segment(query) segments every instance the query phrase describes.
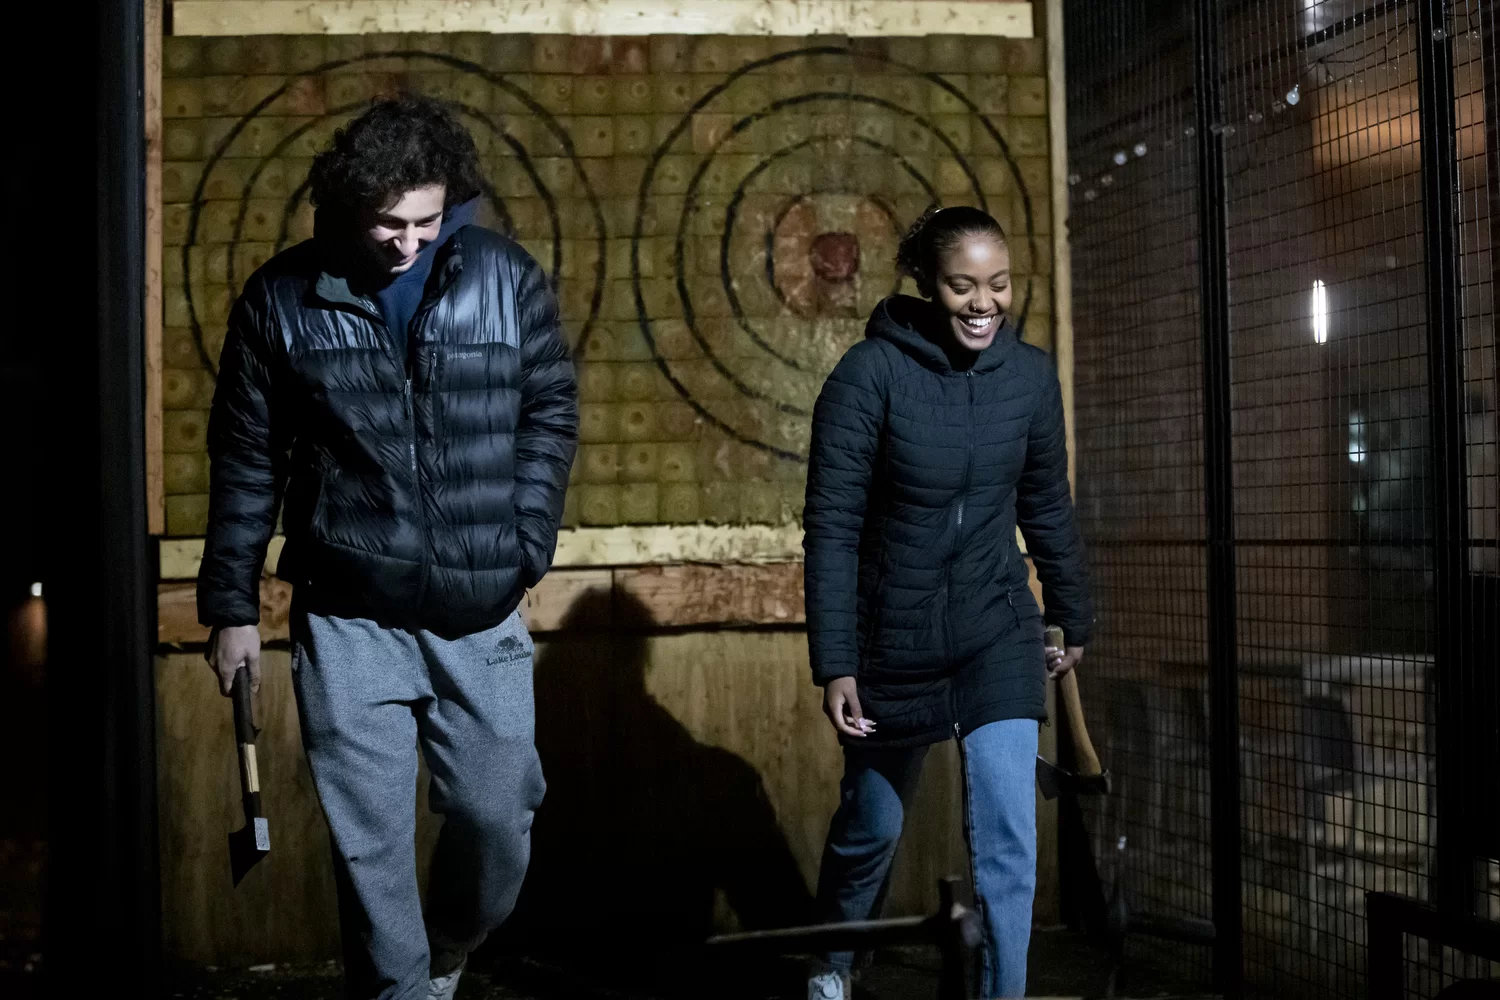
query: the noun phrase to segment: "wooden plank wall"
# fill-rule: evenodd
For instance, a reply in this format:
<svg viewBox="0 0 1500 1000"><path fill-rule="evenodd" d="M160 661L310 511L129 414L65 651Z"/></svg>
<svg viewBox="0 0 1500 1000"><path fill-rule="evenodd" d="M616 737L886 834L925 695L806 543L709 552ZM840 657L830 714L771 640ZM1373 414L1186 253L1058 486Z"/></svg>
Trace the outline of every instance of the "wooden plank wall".
<svg viewBox="0 0 1500 1000"><path fill-rule="evenodd" d="M842 759L810 678L804 630L790 627L661 633L662 626L699 624L692 616L768 620L764 596L788 590L776 577L801 572L795 563L756 567L658 567L554 573L534 594L530 612L537 639L537 734L550 789L536 828L534 872L517 925L578 927L579 911L556 912L546 901L580 897L662 901L664 921L738 917L780 924L804 915L841 774ZM301 748L284 642L267 649L257 710L263 795L273 823L274 851L237 892L229 887L224 836L240 824L231 718L198 651L168 652L157 659L158 759L165 954L173 961L228 966L333 957L337 952L327 836ZM956 747L950 742L935 748L911 813L887 913L924 912L935 904L933 885L944 873L967 877ZM1038 923L1056 920L1055 813L1039 808ZM285 637L288 585L267 577L263 631ZM418 782L419 858L428 858L437 828ZM162 607L191 609L191 584L176 584ZM1042 728L1043 754L1053 755L1052 728ZM690 901L718 898L719 907L695 911ZM740 833L733 850L721 849L727 831ZM588 883L626 879L607 893ZM587 915L598 920L612 911L604 905ZM740 587L726 586L726 570L739 577Z"/></svg>
<svg viewBox="0 0 1500 1000"><path fill-rule="evenodd" d="M534 863L516 923L541 927L570 921L548 899L620 900L630 913L599 907L593 919L631 919L650 885L665 918L722 925L740 912L771 923L803 913L836 797L841 758L807 668L800 564L626 566L613 547L580 568L555 571L530 596L526 613L537 639L538 739L549 781L548 800L538 818ZM327 835L301 748L285 640L290 588L269 575L263 584L266 675L259 702L261 773L275 849L237 891L229 885L224 835L241 824L229 704L217 695L202 658L191 583L164 582L159 596L161 651L157 664L164 952L170 961L232 966L337 956L337 940ZM932 886L942 874L967 875L956 750L951 741L932 752L897 863L888 914L924 912L935 903ZM1055 811L1040 808L1037 921L1056 922ZM425 771L416 791L419 860L429 856L439 822L426 811ZM158 297L147 318L160 317L159 263L148 286ZM155 449L160 484L160 409L157 405ZM1052 728L1042 729L1043 754L1052 754ZM1050 28L1037 3L1038 34ZM724 628L726 624L767 626L754 630Z"/></svg>
<svg viewBox="0 0 1500 1000"><path fill-rule="evenodd" d="M537 642L538 741L550 789L535 829L535 857L516 924L534 930L560 924L578 927L580 898L596 901L587 921L639 919L643 905L687 935L712 927L714 910L780 923L805 915L829 818L836 803L841 757L808 676L805 635L798 631L727 631L647 635L615 630L566 634ZM225 966L331 958L338 953L327 835L301 748L286 650L268 650L258 707L260 773L274 849L237 891L230 886L224 835L241 825L230 709L215 689L200 653L177 653L158 658L159 773L165 952L172 961ZM966 875L956 758L951 742L932 755L899 862L888 913L922 912L935 904L933 882L942 873ZM417 790L420 860L429 856L439 822L426 809L425 775Z"/></svg>

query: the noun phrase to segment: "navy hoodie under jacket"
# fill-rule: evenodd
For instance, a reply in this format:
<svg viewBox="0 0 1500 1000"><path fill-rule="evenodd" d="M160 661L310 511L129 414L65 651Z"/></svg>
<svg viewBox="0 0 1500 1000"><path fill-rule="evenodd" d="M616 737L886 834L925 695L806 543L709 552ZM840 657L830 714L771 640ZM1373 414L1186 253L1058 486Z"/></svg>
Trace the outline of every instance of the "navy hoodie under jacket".
<svg viewBox="0 0 1500 1000"><path fill-rule="evenodd" d="M406 271L396 276L386 285L375 292L376 300L401 357L406 357L409 326L423 298L437 253L457 230L473 223L478 202L478 196L448 209L443 220L437 237L420 250L414 264Z"/></svg>

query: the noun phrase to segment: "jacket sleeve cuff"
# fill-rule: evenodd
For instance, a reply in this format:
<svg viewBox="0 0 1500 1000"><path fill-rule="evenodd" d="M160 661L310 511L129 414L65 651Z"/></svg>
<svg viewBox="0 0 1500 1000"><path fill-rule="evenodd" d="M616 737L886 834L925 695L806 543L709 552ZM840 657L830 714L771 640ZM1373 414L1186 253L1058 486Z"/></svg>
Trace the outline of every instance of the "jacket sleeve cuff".
<svg viewBox="0 0 1500 1000"><path fill-rule="evenodd" d="M1062 624L1065 645L1079 647L1086 646L1091 640L1093 628L1092 623L1081 625L1075 624Z"/></svg>
<svg viewBox="0 0 1500 1000"><path fill-rule="evenodd" d="M829 666L815 669L813 673L814 684L821 687L825 686L833 680L843 677L852 677L858 675L857 666Z"/></svg>
<svg viewBox="0 0 1500 1000"><path fill-rule="evenodd" d="M250 625L260 625L260 607L247 608L241 607L217 607L205 606L200 603L198 610L198 620L201 625L213 629L218 629Z"/></svg>
<svg viewBox="0 0 1500 1000"><path fill-rule="evenodd" d="M550 545L534 536L530 523L533 519L518 512L516 524L520 567L524 584L528 589L535 586L547 573L551 568L551 563L555 553L555 534L552 538Z"/></svg>
<svg viewBox="0 0 1500 1000"><path fill-rule="evenodd" d="M209 615L199 614L199 624L212 629L220 629L250 625L258 626L260 622L258 614L254 617L223 615Z"/></svg>
<svg viewBox="0 0 1500 1000"><path fill-rule="evenodd" d="M1091 639L1095 620L1064 619L1060 614L1056 617L1044 614L1044 619L1047 625L1059 627L1063 630L1065 646L1086 646Z"/></svg>

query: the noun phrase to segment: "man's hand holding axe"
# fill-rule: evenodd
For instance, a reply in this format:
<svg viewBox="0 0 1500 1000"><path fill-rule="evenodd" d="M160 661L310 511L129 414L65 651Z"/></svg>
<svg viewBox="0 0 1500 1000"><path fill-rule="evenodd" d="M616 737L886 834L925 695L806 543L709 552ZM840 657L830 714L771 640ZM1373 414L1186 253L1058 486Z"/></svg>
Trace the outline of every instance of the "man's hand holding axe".
<svg viewBox="0 0 1500 1000"><path fill-rule="evenodd" d="M261 814L252 696L260 688L260 638L257 625L248 625L214 629L205 658L218 677L221 693L232 698L245 827L228 835L233 884L237 887L250 869L270 851L268 821Z"/></svg>

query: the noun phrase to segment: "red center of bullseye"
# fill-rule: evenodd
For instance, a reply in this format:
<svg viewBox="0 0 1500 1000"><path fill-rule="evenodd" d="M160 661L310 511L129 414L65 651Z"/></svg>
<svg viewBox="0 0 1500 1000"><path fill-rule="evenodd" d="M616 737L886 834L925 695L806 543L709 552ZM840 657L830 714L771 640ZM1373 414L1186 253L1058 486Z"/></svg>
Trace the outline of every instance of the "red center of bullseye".
<svg viewBox="0 0 1500 1000"><path fill-rule="evenodd" d="M832 283L843 283L851 280L859 270L860 262L859 240L855 234L847 232L824 232L813 239L809 252L810 262L814 272L820 279Z"/></svg>

